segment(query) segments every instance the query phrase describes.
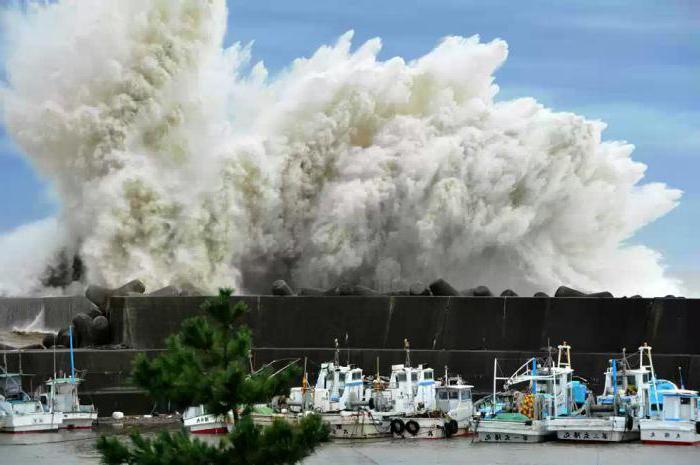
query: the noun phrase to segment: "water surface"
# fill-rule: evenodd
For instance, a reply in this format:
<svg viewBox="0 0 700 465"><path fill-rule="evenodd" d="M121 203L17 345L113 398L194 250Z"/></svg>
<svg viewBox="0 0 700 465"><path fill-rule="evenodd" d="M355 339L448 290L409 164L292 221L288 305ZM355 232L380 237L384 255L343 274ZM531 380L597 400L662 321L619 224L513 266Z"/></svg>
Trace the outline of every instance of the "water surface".
<svg viewBox="0 0 700 465"><path fill-rule="evenodd" d="M303 461L304 465L359 465L366 464L383 465L393 464L477 465L623 465L697 465L700 461L700 446L650 446L637 443L625 444L572 444L555 442L539 444L506 444L502 445L473 443L470 438L454 438L450 440L428 440L416 441L394 440L356 441L337 441L321 446L314 455ZM16 465L50 464L55 465L99 465L100 459L95 447L95 441L99 434L117 434L122 433L109 427L103 427L98 431L66 432L18 435L0 435L0 463Z"/></svg>

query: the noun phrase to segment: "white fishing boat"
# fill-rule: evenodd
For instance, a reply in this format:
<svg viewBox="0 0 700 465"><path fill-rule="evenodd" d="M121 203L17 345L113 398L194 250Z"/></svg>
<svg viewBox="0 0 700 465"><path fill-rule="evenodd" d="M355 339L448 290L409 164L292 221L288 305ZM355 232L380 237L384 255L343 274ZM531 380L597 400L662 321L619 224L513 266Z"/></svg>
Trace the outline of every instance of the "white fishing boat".
<svg viewBox="0 0 700 465"><path fill-rule="evenodd" d="M445 367L445 376L442 383L436 382L433 369L420 365L411 368L409 343L405 339L406 362L402 364L393 366L388 389L382 392L383 400L375 403L374 418L381 418L385 429L387 425L393 437L409 439L438 439L469 434L473 410L471 391L473 386L464 384L460 377L450 378Z"/></svg>
<svg viewBox="0 0 700 465"><path fill-rule="evenodd" d="M46 412L39 400L34 400L21 388L21 374L15 373L7 373L4 369L0 376L0 432L9 433L24 433L57 431L62 424L62 414L51 409Z"/></svg>
<svg viewBox="0 0 700 465"><path fill-rule="evenodd" d="M657 390L658 382L655 377L650 347L646 343L639 347L639 368L631 369L625 357L621 360L610 360L610 366L605 373L605 385L603 394L598 397L596 402L588 401L586 405L578 414L557 418L550 421L550 430L555 432L559 440L575 441L620 442L640 439L639 419L656 417L661 409Z"/></svg>
<svg viewBox="0 0 700 465"><path fill-rule="evenodd" d="M255 424L270 425L276 418L297 423L304 415L315 413L320 415L323 422L329 425L331 438L358 439L382 437L388 435L388 429L382 429L382 421L375 418L370 410L371 388L366 388L362 370L347 364L343 366L340 362L340 349L336 338L335 343L335 356L333 361L322 363L315 384L309 387L308 378L305 366L302 386L292 388L287 399L276 401L267 409L259 407L253 409L251 416Z"/></svg>
<svg viewBox="0 0 700 465"><path fill-rule="evenodd" d="M550 419L569 414L575 407L573 372L570 360L570 346L564 342L558 349L558 356L556 365L549 356L545 361L532 358L519 367L510 377L499 377L498 360L494 360L494 372L493 395L479 402L485 405L474 425L476 439L481 442L512 443L524 443L541 442L555 438L555 433L548 428ZM497 381L504 381L503 392L497 393Z"/></svg>
<svg viewBox="0 0 700 465"><path fill-rule="evenodd" d="M93 404L81 404L78 394L78 386L83 380L79 378L65 377L57 377L59 378L49 379L46 383L48 393L40 394L40 401L46 411L52 411L61 412L62 416L61 428L70 429L88 429L93 427L96 422L98 417L98 413Z"/></svg>
<svg viewBox="0 0 700 465"><path fill-rule="evenodd" d="M234 422L233 419L233 412L230 412L226 415L216 415L209 413L204 405L189 406L183 414L182 419L183 425L190 433L197 434L225 434L232 430Z"/></svg>
<svg viewBox="0 0 700 465"><path fill-rule="evenodd" d="M700 443L700 398L697 391L676 388L658 391L663 400L663 407L660 414L657 418L644 418L640 420L640 432L642 442L646 444L691 445Z"/></svg>

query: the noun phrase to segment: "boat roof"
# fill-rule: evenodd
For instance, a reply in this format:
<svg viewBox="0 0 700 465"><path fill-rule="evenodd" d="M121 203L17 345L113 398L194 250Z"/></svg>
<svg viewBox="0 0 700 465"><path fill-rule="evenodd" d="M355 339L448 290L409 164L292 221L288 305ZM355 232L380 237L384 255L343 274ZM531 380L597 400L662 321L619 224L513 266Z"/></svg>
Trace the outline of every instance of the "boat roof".
<svg viewBox="0 0 700 465"><path fill-rule="evenodd" d="M435 389L459 389L457 390L471 389L475 386L471 385L467 385L462 384L458 385L444 385L436 386Z"/></svg>
<svg viewBox="0 0 700 465"><path fill-rule="evenodd" d="M698 397L698 391L683 389L674 389L668 390L660 389L657 391L665 397L669 396L690 397Z"/></svg>
<svg viewBox="0 0 700 465"><path fill-rule="evenodd" d="M76 377L72 379L69 377L57 377L59 378L51 379L47 380L46 383L47 385L58 384L75 384L79 383L83 381L83 379L79 378Z"/></svg>

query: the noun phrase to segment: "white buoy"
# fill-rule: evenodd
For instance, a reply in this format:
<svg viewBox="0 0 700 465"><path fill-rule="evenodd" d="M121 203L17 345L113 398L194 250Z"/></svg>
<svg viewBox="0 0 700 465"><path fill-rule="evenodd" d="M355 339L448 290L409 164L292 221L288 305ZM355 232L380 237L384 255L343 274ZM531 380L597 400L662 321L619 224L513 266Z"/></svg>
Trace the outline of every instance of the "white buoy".
<svg viewBox="0 0 700 465"><path fill-rule="evenodd" d="M114 411L112 414L112 418L116 420L120 420L124 418L124 413L120 411Z"/></svg>

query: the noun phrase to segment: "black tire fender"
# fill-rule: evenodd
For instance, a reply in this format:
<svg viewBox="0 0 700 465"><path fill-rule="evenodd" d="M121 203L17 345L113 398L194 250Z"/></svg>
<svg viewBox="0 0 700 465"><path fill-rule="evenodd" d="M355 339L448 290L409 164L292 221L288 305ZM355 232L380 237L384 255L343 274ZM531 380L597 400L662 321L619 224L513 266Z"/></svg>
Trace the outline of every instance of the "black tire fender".
<svg viewBox="0 0 700 465"><path fill-rule="evenodd" d="M450 435L453 435L457 433L459 428L457 420L451 419L447 424L450 430Z"/></svg>
<svg viewBox="0 0 700 465"><path fill-rule="evenodd" d="M412 420L409 420L405 425L405 430L414 437L418 433L420 429L420 425L416 421Z"/></svg>
<svg viewBox="0 0 700 465"><path fill-rule="evenodd" d="M633 428L634 423L634 419L631 415L627 415L625 421L625 430L627 431L631 431Z"/></svg>
<svg viewBox="0 0 700 465"><path fill-rule="evenodd" d="M393 434L398 435L402 435L405 429L405 427L404 422L400 419L396 418L390 421L390 430Z"/></svg>

